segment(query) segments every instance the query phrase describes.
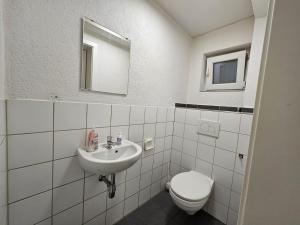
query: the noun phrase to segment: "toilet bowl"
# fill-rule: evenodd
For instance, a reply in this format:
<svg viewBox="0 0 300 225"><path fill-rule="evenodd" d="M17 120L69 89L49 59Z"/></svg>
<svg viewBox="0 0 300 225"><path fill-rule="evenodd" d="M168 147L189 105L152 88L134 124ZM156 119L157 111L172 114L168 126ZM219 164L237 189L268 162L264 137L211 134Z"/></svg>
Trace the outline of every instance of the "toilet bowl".
<svg viewBox="0 0 300 225"><path fill-rule="evenodd" d="M175 204L180 208L185 211L190 215L193 215L203 207L207 201L210 195L214 182L213 180L205 175L195 171L188 171L190 172L185 172L175 175L171 180L169 186L169 192Z"/></svg>

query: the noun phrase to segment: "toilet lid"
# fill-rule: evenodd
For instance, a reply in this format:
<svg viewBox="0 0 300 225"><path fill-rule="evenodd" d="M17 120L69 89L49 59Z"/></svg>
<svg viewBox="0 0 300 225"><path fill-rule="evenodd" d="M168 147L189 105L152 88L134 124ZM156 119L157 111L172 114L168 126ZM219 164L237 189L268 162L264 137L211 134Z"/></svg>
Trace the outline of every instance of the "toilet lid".
<svg viewBox="0 0 300 225"><path fill-rule="evenodd" d="M173 192L179 197L184 199L188 201L197 201L201 200L205 198L209 195L211 190L211 186L210 181L201 174L195 171L191 171L189 172L185 172L178 174L172 178L170 185Z"/></svg>

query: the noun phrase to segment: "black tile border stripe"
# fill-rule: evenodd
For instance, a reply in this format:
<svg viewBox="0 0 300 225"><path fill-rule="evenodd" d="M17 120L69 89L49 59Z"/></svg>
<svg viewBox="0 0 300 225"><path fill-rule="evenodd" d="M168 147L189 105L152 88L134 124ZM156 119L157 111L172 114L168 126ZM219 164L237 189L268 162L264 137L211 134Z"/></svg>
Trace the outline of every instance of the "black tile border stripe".
<svg viewBox="0 0 300 225"><path fill-rule="evenodd" d="M189 104L179 103L175 103L175 107L180 108L200 109L210 110L221 111L239 112L244 113L253 113L254 111L254 109L252 108L238 107L224 106L206 105Z"/></svg>

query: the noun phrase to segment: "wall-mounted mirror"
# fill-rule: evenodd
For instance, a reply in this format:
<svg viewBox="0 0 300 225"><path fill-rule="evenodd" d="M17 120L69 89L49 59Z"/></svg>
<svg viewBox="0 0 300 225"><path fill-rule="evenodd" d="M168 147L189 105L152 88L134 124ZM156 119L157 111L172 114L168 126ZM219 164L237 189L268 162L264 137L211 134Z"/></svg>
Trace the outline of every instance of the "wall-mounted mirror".
<svg viewBox="0 0 300 225"><path fill-rule="evenodd" d="M83 18L82 29L82 54L81 89L85 90L117 94L126 95L128 90L129 71L130 61L130 41L118 34L106 28L87 18Z"/></svg>

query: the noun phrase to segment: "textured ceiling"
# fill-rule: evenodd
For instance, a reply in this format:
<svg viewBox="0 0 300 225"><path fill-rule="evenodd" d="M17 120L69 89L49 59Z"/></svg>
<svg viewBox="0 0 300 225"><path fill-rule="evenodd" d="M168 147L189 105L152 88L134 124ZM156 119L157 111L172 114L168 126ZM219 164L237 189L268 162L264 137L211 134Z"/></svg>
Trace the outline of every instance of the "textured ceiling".
<svg viewBox="0 0 300 225"><path fill-rule="evenodd" d="M232 23L240 20L244 19L253 15L253 10L251 0L153 0L164 10L178 23L193 37L200 35Z"/></svg>

